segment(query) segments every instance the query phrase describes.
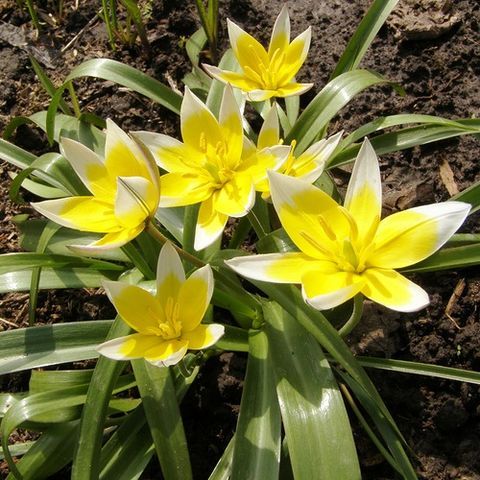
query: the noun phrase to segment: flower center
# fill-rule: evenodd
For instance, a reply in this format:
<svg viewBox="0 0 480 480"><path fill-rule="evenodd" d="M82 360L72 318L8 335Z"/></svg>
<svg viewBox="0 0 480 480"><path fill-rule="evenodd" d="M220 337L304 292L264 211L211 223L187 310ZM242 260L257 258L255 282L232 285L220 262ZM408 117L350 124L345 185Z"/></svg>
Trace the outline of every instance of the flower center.
<svg viewBox="0 0 480 480"><path fill-rule="evenodd" d="M179 319L179 305L172 297L168 297L164 309L165 319L158 322L158 326L149 328L149 333L153 335L159 336L166 340L174 339L180 337L182 332L182 325Z"/></svg>
<svg viewBox="0 0 480 480"><path fill-rule="evenodd" d="M223 141L219 141L215 144L207 142L205 133L203 131L200 137L200 149L205 155L205 162L203 166L212 179L213 186L219 189L223 187L223 185L230 181L235 172L235 168L237 161L233 162L230 156L227 142Z"/></svg>

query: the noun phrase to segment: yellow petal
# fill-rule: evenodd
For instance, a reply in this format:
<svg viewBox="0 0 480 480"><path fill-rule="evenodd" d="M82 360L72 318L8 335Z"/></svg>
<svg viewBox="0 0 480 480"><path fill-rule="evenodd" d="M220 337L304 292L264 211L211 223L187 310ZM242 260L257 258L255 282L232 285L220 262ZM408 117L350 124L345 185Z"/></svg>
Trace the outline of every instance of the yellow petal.
<svg viewBox="0 0 480 480"><path fill-rule="evenodd" d="M82 181L92 194L99 199L105 200L113 202L116 186L115 182L108 174L107 170L102 160L97 154L82 144L69 138L62 138L60 143L61 151Z"/></svg>
<svg viewBox="0 0 480 480"><path fill-rule="evenodd" d="M384 219L380 223L374 240L376 248L367 260L367 264L381 268L400 268L414 264L426 258L436 251L448 240L464 221L470 210L470 205L462 202L449 201L441 203L417 207L394 214Z"/></svg>
<svg viewBox="0 0 480 480"><path fill-rule="evenodd" d="M266 179L268 170L277 171L287 160L290 153L291 147L286 145L276 145L278 146L268 147L256 152L256 154L244 160L238 168L237 171L250 176L253 180L255 187L260 182Z"/></svg>
<svg viewBox="0 0 480 480"><path fill-rule="evenodd" d="M224 90L219 116L219 121L223 134L224 138L228 139L227 145L229 157L236 160L239 159L242 153L243 145L243 133L242 118L239 107L236 101L231 85L227 85Z"/></svg>
<svg viewBox="0 0 480 480"><path fill-rule="evenodd" d="M207 265L195 271L181 286L178 298L179 312L179 320L182 324L182 332L189 332L197 328L203 318L208 307L212 296L214 283L212 269Z"/></svg>
<svg viewBox="0 0 480 480"><path fill-rule="evenodd" d="M144 144L151 152L159 166L168 172L183 173L190 173L201 165L204 160L204 155L199 154L198 150L194 150L178 140L166 135L144 131L134 132L133 136Z"/></svg>
<svg viewBox="0 0 480 480"><path fill-rule="evenodd" d="M197 350L204 349L209 347L216 343L223 335L225 330L224 326L219 324L210 324L208 325L198 325L194 330L182 334L182 340L188 341L188 349Z"/></svg>
<svg viewBox="0 0 480 480"><path fill-rule="evenodd" d="M143 223L131 229L124 229L117 232L107 234L97 241L87 245L70 245L67 247L75 253L92 254L101 253L107 250L121 247L138 236L143 230L145 226Z"/></svg>
<svg viewBox="0 0 480 480"><path fill-rule="evenodd" d="M370 243L375 235L376 229L380 220L382 197L380 171L377 157L375 152L368 139L365 139L355 161L350 181L347 190L344 205L354 219L358 228L359 239L361 243Z"/></svg>
<svg viewBox="0 0 480 480"><path fill-rule="evenodd" d="M115 215L119 223L125 228L133 228L143 223L150 213L147 204L146 206L139 195L146 196L149 194L145 191L138 193L138 190L148 190L152 184L142 177L117 177L117 191L115 201Z"/></svg>
<svg viewBox="0 0 480 480"><path fill-rule="evenodd" d="M258 137L257 146L258 149L261 150L267 147L275 146L280 144L279 125L277 110L276 106L272 106L266 116Z"/></svg>
<svg viewBox="0 0 480 480"><path fill-rule="evenodd" d="M197 251L205 248L216 240L222 233L228 219L228 216L215 210L212 196L201 204L199 211L196 229L194 247Z"/></svg>
<svg viewBox="0 0 480 480"><path fill-rule="evenodd" d="M184 143L189 147L201 152L205 152L209 144L215 146L223 143L224 139L218 121L203 103L186 87L184 98L182 102L180 118L181 118L181 132Z"/></svg>
<svg viewBox="0 0 480 480"><path fill-rule="evenodd" d="M162 340L158 336L137 334L130 335L113 339L97 346L97 351L101 354L109 358L116 360L128 360L142 358L145 356L145 352L152 348Z"/></svg>
<svg viewBox="0 0 480 480"><path fill-rule="evenodd" d="M351 227L341 208L329 195L317 188L303 181L270 171L269 175L272 201L282 224L288 235L301 251L314 258L326 260L332 259L332 254L337 248L337 239L349 238Z"/></svg>
<svg viewBox="0 0 480 480"><path fill-rule="evenodd" d="M188 346L188 342L182 339L173 339L164 341L146 351L145 358L148 362L160 367L168 367L177 364L186 354Z"/></svg>
<svg viewBox="0 0 480 480"><path fill-rule="evenodd" d="M121 318L134 330L145 335L153 335L159 333L158 328L159 323L165 321L164 314L161 305L155 297L145 290L137 286L119 282L105 281L103 285L108 296Z"/></svg>
<svg viewBox="0 0 480 480"><path fill-rule="evenodd" d="M271 59L273 55L277 49L283 52L287 47L289 43L290 39L290 21L286 5L284 5L281 10L275 22L272 32L271 39L269 45L268 54Z"/></svg>
<svg viewBox="0 0 480 480"><path fill-rule="evenodd" d="M31 204L37 211L56 223L66 227L82 231L86 231L102 233L118 231L122 228L115 216L113 209L113 205L109 204L90 196L79 196L45 201Z"/></svg>
<svg viewBox="0 0 480 480"><path fill-rule="evenodd" d="M256 102L261 102L269 99L273 97L282 97L278 90L266 89L256 87L258 88L254 90L249 90L247 93L247 97L249 101Z"/></svg>
<svg viewBox="0 0 480 480"><path fill-rule="evenodd" d="M253 37L244 31L230 20L227 20L230 43L234 52L236 58L241 68L245 71L246 66L255 72L259 72L259 65L269 66L269 57L264 47Z"/></svg>
<svg viewBox="0 0 480 480"><path fill-rule="evenodd" d="M338 271L335 265L325 263L325 266L320 270L313 270L305 273L302 279L302 293L305 301L313 307L319 310L324 310L333 308L345 302L360 292L365 284L365 281L357 274L350 272Z"/></svg>
<svg viewBox="0 0 480 480"><path fill-rule="evenodd" d="M308 256L300 252L291 252L287 253L277 253L237 257L227 260L225 263L235 271L245 277L267 282L282 283L300 283L304 273L312 269L318 269L324 263Z"/></svg>
<svg viewBox="0 0 480 480"><path fill-rule="evenodd" d="M204 176L196 175L192 173L169 173L161 177L161 187L160 208L190 205L201 202L212 195L213 188L210 179Z"/></svg>
<svg viewBox="0 0 480 480"><path fill-rule="evenodd" d="M154 185L158 185L158 172L157 167L153 163L137 144L111 120L107 119L106 139L105 150L105 166L110 175L114 180L118 177L141 176L151 181Z"/></svg>
<svg viewBox="0 0 480 480"><path fill-rule="evenodd" d="M248 77L243 73L231 72L226 70L222 70L217 67L206 65L204 65L205 70L213 77L218 80L224 83L228 83L234 87L246 92L260 88L260 84Z"/></svg>
<svg viewBox="0 0 480 480"><path fill-rule="evenodd" d="M169 298L175 301L177 300L181 286L185 281L185 273L179 256L175 249L169 241L161 249L157 264L157 275L156 279L157 287L157 291L156 296L161 301L164 307Z"/></svg>
<svg viewBox="0 0 480 480"><path fill-rule="evenodd" d="M255 190L252 178L248 175L236 174L229 182L225 183L221 189L214 193L213 200L215 210L223 214L234 217L241 217L247 214L250 209L252 208L255 201Z"/></svg>
<svg viewBox="0 0 480 480"><path fill-rule="evenodd" d="M280 65L276 66L278 78L278 84L282 86L292 80L303 64L306 58L310 46L311 36L311 27L308 27L305 31L295 38L285 50L285 57Z"/></svg>
<svg viewBox="0 0 480 480"><path fill-rule="evenodd" d="M429 302L428 295L423 289L394 270L385 270L374 268L366 269L362 274L362 278L367 282L361 291L366 297L391 309L402 312L410 312L417 311L427 306Z"/></svg>
<svg viewBox="0 0 480 480"><path fill-rule="evenodd" d="M296 95L300 95L304 93L310 89L315 84L311 83L306 84L296 83L289 83L283 85L273 92L272 96L279 97L287 97ZM252 96L253 91L248 94Z"/></svg>

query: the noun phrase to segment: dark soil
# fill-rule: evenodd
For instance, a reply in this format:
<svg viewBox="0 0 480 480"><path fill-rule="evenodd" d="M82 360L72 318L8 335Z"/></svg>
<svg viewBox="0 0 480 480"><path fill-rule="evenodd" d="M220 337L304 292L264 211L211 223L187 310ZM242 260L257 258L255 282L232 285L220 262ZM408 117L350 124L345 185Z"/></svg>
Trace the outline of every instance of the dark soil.
<svg viewBox="0 0 480 480"><path fill-rule="evenodd" d="M330 134L342 129L347 133L379 116L403 113L423 113L455 119L480 116L480 5L477 0L403 0L379 33L362 64L403 85L407 94L401 98L386 87L371 89L356 98L331 125ZM75 10L73 1L65 1L65 17L45 26L37 40L26 13L20 11L15 0L0 0L0 131L13 116L31 114L48 106L48 97L36 79L28 60L29 53L36 57L57 85L73 67L90 58L110 57L132 65L181 91L183 77L190 69L182 42L199 27L193 3L153 0L151 14L146 23L150 52L137 43L130 47L120 46L114 52L109 48L103 22L94 19L98 4L85 0ZM416 280L431 294L431 306L415 314L398 314L372 305L350 342L353 350L360 354L419 361L476 370L480 369L480 326L479 319L480 279L476 268L452 273L419 276ZM478 386L373 370L371 375L416 457L418 476L430 480L480 480L480 394ZM464 137L423 146L381 158L386 213L412 206L443 200L480 179L478 139ZM232 435L238 411L245 360L242 356L226 354L209 362L184 402L183 410L196 478L206 478ZM324 85L370 2L366 0L331 0L327 2L300 0L288 2L294 35L313 25L313 42L307 61L299 75L299 81L315 82L315 88L301 99L305 106ZM169 134L178 134L178 118L149 100L111 83L90 80L77 83L82 110L113 119L125 129L149 129ZM66 321L112 317L114 313L102 293L88 290L41 293L37 315L39 322ZM220 49L227 47L225 18L229 17L266 43L282 0L227 0L221 3ZM8 199L10 165L0 166L0 225L0 253L18 251L17 232L11 221L14 215L31 211L27 204L12 204ZM356 432L364 479L393 479L393 472L358 428ZM22 294L8 294L0 302L0 329L26 326L28 297ZM25 126L17 131L14 142L39 154L48 149L43 135ZM24 376L17 376L2 382L5 390L23 388ZM464 231L478 231L478 216L472 216ZM41 2L47 19L56 18L50 3ZM340 187L344 187L348 178L342 170L334 173ZM147 478L159 478L153 465ZM77 35L75 42L63 49Z"/></svg>

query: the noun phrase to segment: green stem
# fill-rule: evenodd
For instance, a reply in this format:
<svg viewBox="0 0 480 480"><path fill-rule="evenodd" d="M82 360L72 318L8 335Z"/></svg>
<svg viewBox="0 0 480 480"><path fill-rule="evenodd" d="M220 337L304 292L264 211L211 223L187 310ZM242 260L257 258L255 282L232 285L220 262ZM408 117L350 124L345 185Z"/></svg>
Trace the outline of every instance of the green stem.
<svg viewBox="0 0 480 480"><path fill-rule="evenodd" d="M185 206L183 229L183 234L182 243L184 250L190 253L194 253L194 247L195 231L196 227L199 208L199 204L195 205Z"/></svg>
<svg viewBox="0 0 480 480"><path fill-rule="evenodd" d="M240 218L236 228L229 242L228 247L230 249L237 249L244 240L250 231L251 227L250 220L246 217Z"/></svg>
<svg viewBox="0 0 480 480"><path fill-rule="evenodd" d="M74 89L73 86L72 82L68 82L68 86L67 87L70 95L75 116L80 119L81 113L80 106Z"/></svg>
<svg viewBox="0 0 480 480"><path fill-rule="evenodd" d="M356 326L362 318L363 310L363 294L357 294L354 298L354 303L352 312L350 317L347 321L339 330L339 336L343 337L347 336Z"/></svg>

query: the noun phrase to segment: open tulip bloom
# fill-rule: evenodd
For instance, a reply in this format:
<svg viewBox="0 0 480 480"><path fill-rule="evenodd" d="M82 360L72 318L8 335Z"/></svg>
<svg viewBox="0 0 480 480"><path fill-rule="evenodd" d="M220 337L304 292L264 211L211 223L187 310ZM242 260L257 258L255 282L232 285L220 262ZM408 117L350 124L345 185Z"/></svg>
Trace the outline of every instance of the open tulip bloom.
<svg viewBox="0 0 480 480"><path fill-rule="evenodd" d="M287 160L280 168L278 172L289 176L299 178L309 183L313 183L320 177L324 170L326 163L337 147L341 139L343 131L328 138L323 139L314 143L305 151L297 157L295 155L295 141L292 141L290 154ZM259 150L283 143L280 137L280 129L276 107L274 105L267 114L263 125L258 136L257 147ZM256 185L257 191L262 192L262 197L267 200L270 196L270 191L268 178Z"/></svg>
<svg viewBox="0 0 480 480"><path fill-rule="evenodd" d="M105 234L101 239L89 245L71 245L72 249L92 253L121 246L133 239L145 228L146 221L155 214L159 203L160 193L160 182L158 169L153 160L145 154L138 144L134 141L112 121L107 119L105 154L104 159L79 142L67 138L61 139L61 151L92 195L88 196L80 196L44 201L32 204L36 210L51 220L63 226L78 230Z"/></svg>
<svg viewBox="0 0 480 480"><path fill-rule="evenodd" d="M222 233L229 217L241 217L246 215L254 205L256 185L267 177L267 169L276 170L286 161L291 147L280 145L252 153L250 148L244 148L246 141L243 134L242 117L231 87L227 86L224 92L218 120L196 96L186 89L180 112L183 143L169 136L150 132L136 132L135 136L149 148L159 166L169 172L161 177L162 196L160 202L160 207L174 207L201 203L196 228L194 248L198 250L205 248L217 239Z"/></svg>
<svg viewBox="0 0 480 480"><path fill-rule="evenodd" d="M263 101L273 97L285 97L302 94L314 85L310 83L306 84L296 83L294 78L306 59L310 44L311 36L311 31L310 27L290 42L290 19L285 5L276 20L269 45L268 51L254 38L230 20L227 21L230 44L242 72L225 71L214 66L204 65L207 72L215 78L242 90L247 93L247 97L252 101Z"/></svg>
<svg viewBox="0 0 480 480"><path fill-rule="evenodd" d="M120 282L103 282L106 292L121 317L136 333L108 341L98 346L97 350L103 355L116 360L129 360L143 358L156 366L169 366L178 363L184 356L188 350L200 350L212 346L224 333L224 327L219 324L201 324L212 295L214 282L211 267L207 265L197 270L186 280L180 257L171 244L167 242L162 248L158 261L157 272L157 288L155 296L140 287Z"/></svg>
<svg viewBox="0 0 480 480"><path fill-rule="evenodd" d="M303 181L273 172L269 173L272 201L283 227L300 251L296 252L268 254L234 258L227 262L230 267L245 277L268 282L301 284L304 300L315 308L321 310L335 307L360 293L372 300L397 311L406 312L419 310L429 303L428 295L424 290L395 270L414 264L426 258L440 248L462 224L471 209L469 204L453 201L417 207L393 214L381 220L381 180L377 157L369 141L365 140L357 157L347 191L344 206L339 205L323 191Z"/></svg>

